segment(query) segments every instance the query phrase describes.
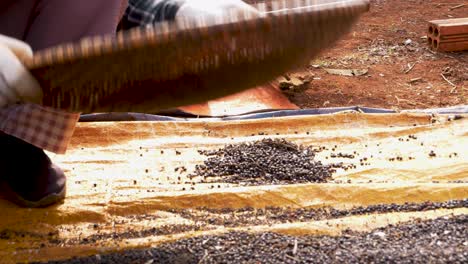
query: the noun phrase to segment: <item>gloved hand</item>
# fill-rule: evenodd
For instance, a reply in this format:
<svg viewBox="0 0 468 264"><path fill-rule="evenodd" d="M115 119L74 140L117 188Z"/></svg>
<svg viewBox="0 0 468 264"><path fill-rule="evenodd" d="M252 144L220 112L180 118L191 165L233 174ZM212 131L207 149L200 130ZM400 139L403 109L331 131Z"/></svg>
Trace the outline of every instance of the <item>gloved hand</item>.
<svg viewBox="0 0 468 264"><path fill-rule="evenodd" d="M240 0L186 0L180 7L176 14L175 19L176 21L185 19L191 20L195 20L204 17L208 23L213 23L215 18L223 18L237 12L241 13L244 12L254 17L261 15L255 8L251 6Z"/></svg>
<svg viewBox="0 0 468 264"><path fill-rule="evenodd" d="M32 58L33 52L29 45L21 41L0 34L0 109L12 104L20 102L27 102L40 103L42 100L42 91L37 81L21 62Z"/></svg>

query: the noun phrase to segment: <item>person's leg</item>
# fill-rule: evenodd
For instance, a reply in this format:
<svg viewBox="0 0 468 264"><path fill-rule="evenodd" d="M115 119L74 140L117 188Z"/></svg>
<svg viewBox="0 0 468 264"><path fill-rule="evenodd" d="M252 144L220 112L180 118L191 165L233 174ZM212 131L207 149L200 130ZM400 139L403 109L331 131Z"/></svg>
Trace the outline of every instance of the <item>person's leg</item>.
<svg viewBox="0 0 468 264"><path fill-rule="evenodd" d="M0 177L2 178L0 191L5 198L23 207L44 207L59 202L65 197L66 189L66 178L63 171L58 167L54 165L42 149L36 147L16 137L4 133L0 133Z"/></svg>
<svg viewBox="0 0 468 264"><path fill-rule="evenodd" d="M2 4L0 6L0 33L17 39L24 40L25 32L27 28L30 21L32 12L36 4L37 0L1 0Z"/></svg>
<svg viewBox="0 0 468 264"><path fill-rule="evenodd" d="M65 175L58 167L54 166L42 149L58 153L64 153L72 134L79 115L60 111L31 104L13 106L0 110L0 177L3 187L2 192L7 194L7 198L22 206L33 207L41 207L50 205L63 199L65 194ZM0 33L27 41L36 50L45 48L65 42L76 41L83 37L101 34L111 34L115 32L119 18L119 13L125 0L84 0L80 1L72 0L17 0L7 5L1 5L5 9L0 11Z"/></svg>
<svg viewBox="0 0 468 264"><path fill-rule="evenodd" d="M24 40L32 46L33 50L39 50L66 42L75 42L84 37L115 33L121 17L122 4L127 0L78 0L39 0L32 13L33 20L26 32Z"/></svg>

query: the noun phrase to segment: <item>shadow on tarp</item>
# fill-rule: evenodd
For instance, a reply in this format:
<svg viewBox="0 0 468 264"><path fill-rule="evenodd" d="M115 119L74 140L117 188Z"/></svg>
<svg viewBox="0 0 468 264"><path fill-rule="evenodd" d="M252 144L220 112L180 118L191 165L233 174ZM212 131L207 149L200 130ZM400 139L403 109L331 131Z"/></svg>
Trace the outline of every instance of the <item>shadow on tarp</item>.
<svg viewBox="0 0 468 264"><path fill-rule="evenodd" d="M171 110L157 114L129 113L107 113L87 114L80 117L80 122L102 122L135 121L190 121L204 119L208 120L223 121L246 120L278 117L297 116L332 114L347 111L353 111L361 113L378 114L398 113L397 111L386 109L363 107L356 106L352 107L342 107L324 108L310 109L288 110L266 110L253 112L239 115L216 117L208 116L199 116L188 113L181 110ZM455 115L460 114L468 114L468 105L463 105L446 108L425 109L405 110L399 112L438 114L451 114Z"/></svg>

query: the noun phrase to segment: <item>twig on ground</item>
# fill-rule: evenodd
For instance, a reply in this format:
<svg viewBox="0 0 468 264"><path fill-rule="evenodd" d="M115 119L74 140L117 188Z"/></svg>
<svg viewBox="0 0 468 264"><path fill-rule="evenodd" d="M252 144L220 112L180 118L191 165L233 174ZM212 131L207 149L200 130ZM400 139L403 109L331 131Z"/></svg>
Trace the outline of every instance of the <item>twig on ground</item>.
<svg viewBox="0 0 468 264"><path fill-rule="evenodd" d="M294 244L293 251L293 255L296 255L297 253L298 247L298 243L297 239L295 239Z"/></svg>
<svg viewBox="0 0 468 264"><path fill-rule="evenodd" d="M405 102L411 105L418 105L414 102L406 99L401 99L395 95L394 97L395 97L397 101L397 105L400 105L400 102Z"/></svg>
<svg viewBox="0 0 468 264"><path fill-rule="evenodd" d="M456 85L451 82L451 81L447 79L443 73L441 73L441 75L445 81L451 85L451 86L456 87Z"/></svg>
<svg viewBox="0 0 468 264"><path fill-rule="evenodd" d="M407 74L415 67L416 63L415 63L411 65L409 65L409 68L403 73Z"/></svg>
<svg viewBox="0 0 468 264"><path fill-rule="evenodd" d="M420 77L416 78L414 78L409 81L409 83L413 83L421 80L423 79Z"/></svg>
<svg viewBox="0 0 468 264"><path fill-rule="evenodd" d="M460 4L449 8L449 12L450 11L463 7L467 5L465 4Z"/></svg>
<svg viewBox="0 0 468 264"><path fill-rule="evenodd" d="M203 262L209 255L206 249L204 255L199 261L198 264L204 263Z"/></svg>
<svg viewBox="0 0 468 264"><path fill-rule="evenodd" d="M301 261L297 258L291 256L287 254L285 255L288 259L289 258L295 261L299 262Z"/></svg>

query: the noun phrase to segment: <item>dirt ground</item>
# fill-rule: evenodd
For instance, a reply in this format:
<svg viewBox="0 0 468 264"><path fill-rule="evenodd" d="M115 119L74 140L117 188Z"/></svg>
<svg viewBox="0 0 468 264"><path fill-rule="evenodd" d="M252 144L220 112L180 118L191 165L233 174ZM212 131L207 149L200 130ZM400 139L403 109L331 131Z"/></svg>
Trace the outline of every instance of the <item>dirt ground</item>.
<svg viewBox="0 0 468 264"><path fill-rule="evenodd" d="M426 42L427 22L431 20L464 17L468 17L468 3L463 1L407 0L371 0L371 11L364 15L348 36L313 60L309 66L291 74L307 78L310 82L285 91L291 101L303 108L346 106L361 106L397 109L411 109L444 107L463 104L467 104L468 72L468 52L448 53L438 53L430 50ZM351 77L329 74L323 68L369 70L365 75ZM464 3L467 5L452 10L450 8Z"/></svg>

